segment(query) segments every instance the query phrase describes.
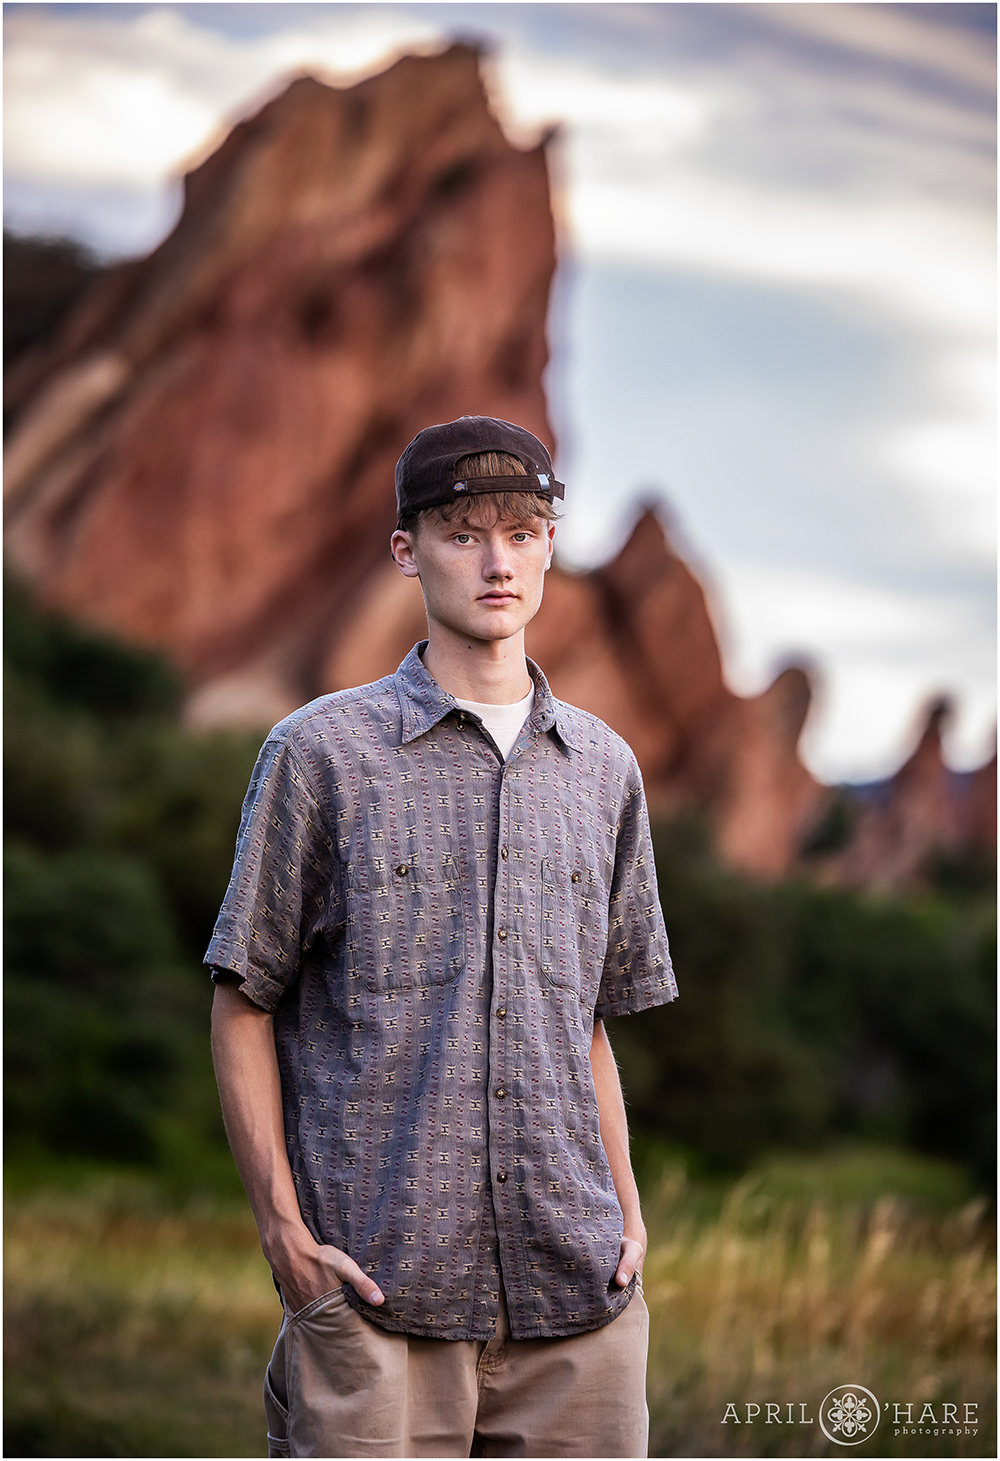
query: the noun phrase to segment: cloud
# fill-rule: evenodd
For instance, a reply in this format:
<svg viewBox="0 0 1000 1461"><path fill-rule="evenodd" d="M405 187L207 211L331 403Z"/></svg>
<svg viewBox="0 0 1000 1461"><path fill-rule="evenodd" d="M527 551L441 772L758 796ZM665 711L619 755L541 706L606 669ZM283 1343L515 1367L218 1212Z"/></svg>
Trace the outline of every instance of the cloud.
<svg viewBox="0 0 1000 1461"><path fill-rule="evenodd" d="M5 23L5 158L11 175L79 185L150 187L199 159L219 141L228 124L278 89L281 79L306 68L344 85L388 62L402 50L435 48L443 40L439 26L384 6L342 16L318 6L310 22L264 35L233 37L198 23L176 7L158 7L118 16L76 14L67 18L16 10Z"/></svg>
<svg viewBox="0 0 1000 1461"><path fill-rule="evenodd" d="M986 762L996 745L995 686L989 681L950 673L946 663L931 664L933 692L928 691L928 663L915 664L889 656L849 657L823 652L823 675L799 747L803 760L819 779L827 781L860 781L891 776L915 748L928 706L943 686L954 696L955 714L943 733L943 750L946 763L956 770L971 770Z"/></svg>
<svg viewBox="0 0 1000 1461"><path fill-rule="evenodd" d="M727 677L738 692L751 695L762 691L778 671L773 646L793 636L795 646L786 657L812 666L817 694L801 747L807 763L820 777L847 780L891 774L913 746L929 696L928 684L955 697L956 714L946 736L946 753L955 766L972 767L989 756L996 712L994 664L981 613L961 595L907 593L830 574L742 564L725 567L715 574L714 603L726 652Z"/></svg>
<svg viewBox="0 0 1000 1461"><path fill-rule="evenodd" d="M661 188L637 188L626 177L583 175L572 189L569 212L577 251L583 257L668 267L695 267L749 280L769 281L799 288L838 290L869 307L928 322L962 333L985 334L992 316L994 289L990 229L987 221L902 203L852 205L849 201L709 180L692 168L670 168Z"/></svg>
<svg viewBox="0 0 1000 1461"><path fill-rule="evenodd" d="M765 25L824 44L838 46L859 58L886 63L894 68L908 67L925 77L944 79L964 90L977 90L989 98L996 81L995 51L991 45L984 45L982 32L942 21L932 13L935 7L909 4L792 4L755 4L751 8ZM993 7L980 6L984 12Z"/></svg>
<svg viewBox="0 0 1000 1461"><path fill-rule="evenodd" d="M8 170L15 176L72 184L129 185L143 190L167 177L185 155L201 147L219 123L215 102L176 86L159 64L108 55L94 55L84 67L76 55L29 41L9 49L4 81L7 93L5 147Z"/></svg>
<svg viewBox="0 0 1000 1461"><path fill-rule="evenodd" d="M980 97L931 96L905 73L844 77L829 63L760 50L730 59L724 68L685 67L683 59L630 75L508 47L502 59L502 92L522 125L543 123L555 109L567 122L565 168L572 247L584 259L713 270L738 277L841 291L870 307L963 330L980 330L990 317L994 267L994 116ZM940 27L902 26L908 56L919 51L928 67L933 67L932 43ZM942 51L945 75L973 68L977 52L963 36ZM887 49L895 28L873 17L876 55ZM827 8L790 5L764 8L783 12ZM846 33L859 42L863 28L856 19Z"/></svg>
<svg viewBox="0 0 1000 1461"><path fill-rule="evenodd" d="M878 449L889 475L907 488L914 509L921 514L927 534L933 534L940 554L959 552L968 560L975 558L988 572L995 560L996 516L993 488L995 480L995 452L980 437L977 420L961 416L951 417L939 416L885 426Z"/></svg>

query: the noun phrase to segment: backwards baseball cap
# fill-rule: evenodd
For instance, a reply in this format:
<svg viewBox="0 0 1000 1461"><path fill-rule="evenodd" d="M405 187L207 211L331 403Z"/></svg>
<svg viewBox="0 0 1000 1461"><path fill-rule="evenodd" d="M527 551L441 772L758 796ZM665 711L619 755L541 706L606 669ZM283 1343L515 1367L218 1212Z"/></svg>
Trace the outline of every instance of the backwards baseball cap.
<svg viewBox="0 0 1000 1461"><path fill-rule="evenodd" d="M564 484L556 480L550 456L544 444L524 428L501 419L482 416L464 416L453 421L424 428L411 441L398 460L395 473L397 507L400 516L456 500L466 494L514 491L533 493L549 498L564 498ZM463 477L456 464L466 456L486 452L504 452L522 463L526 474Z"/></svg>

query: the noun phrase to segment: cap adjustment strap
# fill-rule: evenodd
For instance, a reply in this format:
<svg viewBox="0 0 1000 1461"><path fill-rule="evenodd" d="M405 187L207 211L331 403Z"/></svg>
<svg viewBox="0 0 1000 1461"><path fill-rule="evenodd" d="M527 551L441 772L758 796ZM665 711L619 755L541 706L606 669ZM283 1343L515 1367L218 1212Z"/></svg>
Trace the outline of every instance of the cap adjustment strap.
<svg viewBox="0 0 1000 1461"><path fill-rule="evenodd" d="M540 472L526 475L519 474L513 475L481 476L459 480L453 483L452 490L456 492L483 493L507 490L541 494L564 498L565 485L548 474Z"/></svg>

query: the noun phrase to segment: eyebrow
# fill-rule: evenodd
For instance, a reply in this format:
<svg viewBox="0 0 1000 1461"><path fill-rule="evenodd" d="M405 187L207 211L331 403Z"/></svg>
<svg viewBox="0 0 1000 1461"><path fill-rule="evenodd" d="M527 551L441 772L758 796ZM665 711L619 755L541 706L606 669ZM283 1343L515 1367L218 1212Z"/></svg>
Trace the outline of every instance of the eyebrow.
<svg viewBox="0 0 1000 1461"><path fill-rule="evenodd" d="M495 528L506 529L517 531L527 530L535 526L540 522L544 523L548 521L537 517L522 521L511 521L486 524L459 520L442 524L446 529L454 531L476 530L481 531L489 531Z"/></svg>

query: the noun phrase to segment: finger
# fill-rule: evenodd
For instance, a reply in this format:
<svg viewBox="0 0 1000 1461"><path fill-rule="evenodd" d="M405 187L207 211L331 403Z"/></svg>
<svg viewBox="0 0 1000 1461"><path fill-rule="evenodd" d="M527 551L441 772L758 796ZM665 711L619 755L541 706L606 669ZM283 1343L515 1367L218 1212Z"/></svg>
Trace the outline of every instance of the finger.
<svg viewBox="0 0 1000 1461"><path fill-rule="evenodd" d="M616 1282L623 1287L629 1283L634 1275L642 1255L641 1245L634 1240L626 1239L622 1242L619 1264L615 1277Z"/></svg>
<svg viewBox="0 0 1000 1461"><path fill-rule="evenodd" d="M356 1262L346 1255L340 1254L334 1264L337 1275L342 1281L351 1285L363 1300L373 1305L378 1305L384 1302L384 1296L376 1284L360 1267Z"/></svg>

